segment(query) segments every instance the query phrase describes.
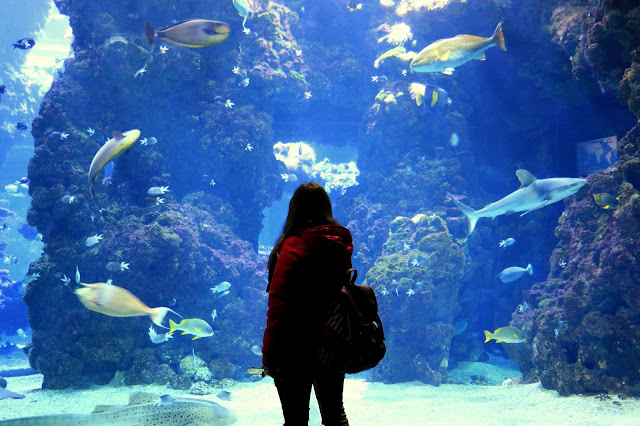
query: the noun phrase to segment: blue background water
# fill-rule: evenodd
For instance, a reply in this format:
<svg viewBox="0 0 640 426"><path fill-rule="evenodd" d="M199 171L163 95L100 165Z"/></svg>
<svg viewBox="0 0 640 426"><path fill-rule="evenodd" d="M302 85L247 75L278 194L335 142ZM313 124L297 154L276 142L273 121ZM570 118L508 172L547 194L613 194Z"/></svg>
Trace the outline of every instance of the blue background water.
<svg viewBox="0 0 640 426"><path fill-rule="evenodd" d="M413 184L401 169L419 169L423 146L435 140L440 149L457 150L455 155L466 161L462 175L479 184L465 195L492 202L518 188L514 173L517 168L526 168L539 177L576 176L575 145L580 142L614 134L620 139L634 124L633 116L610 95L601 93L594 82L576 82L562 88L554 80L554 68L560 59L556 47L539 42L533 52L525 48L535 34L523 28L508 27L507 52L489 49L486 61L462 65L453 76L413 74L402 80L398 74L404 66L389 60L378 71L369 66L382 49L371 44L370 29L373 4L366 4L361 11L347 12L342 2L292 2L292 7L313 6L313 13L302 14L300 33L310 42L347 50L372 74L346 74L339 84L314 85L310 102L271 99L267 105L253 89L260 83L253 78L245 95L234 99L236 112L243 102L258 105L272 115L272 142L306 142L315 148L318 161L327 156L335 163L361 160L368 170L380 171L380 175L358 178L382 200L382 179L395 174L401 179L390 192ZM185 81L166 83L166 95L147 99L148 104L128 105L119 89L133 84L132 75L143 63L122 64L121 74L95 81L95 90L109 87L114 98L98 99L96 110L104 103L127 104L108 124L123 130L130 128L131 116L139 119L151 134L142 135L158 137L160 146L148 150L136 144L131 157L122 157L116 165L113 186L102 191L125 198L133 210L146 183L127 167L145 154L150 171L163 170L165 163L153 153L156 148L164 157L182 160L166 167L171 176L154 176L153 184L170 184L172 201L179 203L191 192L218 193L226 200L233 199L237 222L245 218L244 206L254 206L252 188L234 193L234 183L251 178L252 161L246 152L221 155L215 164L206 164L188 149L200 145L199 120L177 123L170 122L176 111L194 117L202 114L202 106L189 101L198 98L197 85L188 82L205 78L220 82L230 78L232 63L221 69L200 69L176 60ZM33 137L10 128L13 122L31 123L45 90L24 87L23 61L28 52L12 50L10 44L23 37L32 36L43 25L49 2L24 3L11 0L6 9L12 15L0 29L0 80L10 93L3 96L0 106L0 153L4 153L1 184L9 184L26 175L27 163L33 153ZM406 93L410 80L440 85L450 93L454 104L464 104L467 126L460 147L449 147L447 141L456 125L425 106L416 121L434 123L409 144L401 134L369 147L363 127L362 109L353 108L354 104L371 104L383 85L371 83L371 76L378 74L402 81L396 85ZM536 218L535 226L523 227L517 215L497 219L503 227L468 250L482 251L491 261L489 277L495 277L505 266L524 266L536 257L534 281L543 281L550 271L549 258L555 245L553 231L564 208L563 202L546 208ZM453 322L471 340L482 342L482 331L507 325L525 287L533 281L506 287L496 279L476 283L471 278L459 292L460 311ZM3 206L18 213L0 238L8 243L5 253L17 257L20 262L6 266L14 282L22 279L30 262L39 257L42 246L36 241L27 241L17 231L25 219L30 198L3 194ZM263 211L265 216L260 233L237 226L254 247L271 245L280 233L289 198L299 181L277 185L278 196ZM495 23L489 13L464 21L449 21L445 12L438 21L429 22L431 32L447 37L460 33L488 36ZM65 21L57 20L60 25L36 40L38 49L63 52ZM340 221L346 221L345 197L337 190L330 194ZM159 87L145 76L135 81L137 92L158 94ZM217 51L229 55L245 36L237 30ZM93 111L79 110L76 125L83 129L98 120ZM150 105L166 112L167 121L153 121L143 111ZM515 236L518 245L508 250L498 249L498 240ZM548 79L542 80L522 74L522 63L530 61L530 68ZM387 163L396 157L396 146L406 147L405 161L399 165ZM105 280L102 265L87 273L93 281ZM239 324L225 323L215 330L231 334ZM166 19L162 13L150 11L146 19L156 22ZM107 129L98 129L94 139L99 142L109 136ZM105 63L118 63L119 52L105 55ZM486 351L503 354L501 345L485 345ZM264 312L257 309L251 321L260 325ZM177 10L174 19L190 18L187 10ZM250 344L259 344L260 330L255 328ZM123 26L138 29L140 21L133 19ZM183 48L169 44L171 54L179 55ZM68 264L61 272L71 277L73 263ZM227 126L237 126L238 132L247 124L239 120ZM22 112L18 101L29 98L28 106ZM416 36L419 48L431 41ZM17 323L26 328L26 311ZM161 60L157 51L150 69ZM386 239L386 228L376 237ZM190 354L188 341L181 349ZM360 188L346 189L349 196ZM55 65L47 70L57 76ZM155 265L155 274L165 265ZM284 171L280 164L275 176ZM95 233L103 232L96 223ZM217 187L208 184L213 177ZM422 23L412 21L414 29ZM223 165L226 173L218 177ZM489 222L483 218L478 227ZM477 200L472 207L482 207ZM214 140L215 145L228 141Z"/></svg>

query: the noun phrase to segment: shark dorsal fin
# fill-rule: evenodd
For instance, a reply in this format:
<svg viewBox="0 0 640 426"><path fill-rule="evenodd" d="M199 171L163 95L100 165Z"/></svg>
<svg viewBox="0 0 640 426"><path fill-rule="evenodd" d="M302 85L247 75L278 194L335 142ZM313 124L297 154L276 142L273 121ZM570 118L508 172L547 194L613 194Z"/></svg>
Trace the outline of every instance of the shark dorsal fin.
<svg viewBox="0 0 640 426"><path fill-rule="evenodd" d="M112 412L123 408L123 406L121 405L96 405L92 412L92 414L103 413Z"/></svg>
<svg viewBox="0 0 640 426"><path fill-rule="evenodd" d="M530 185L537 180L537 178L525 169L519 169L516 171L516 175L521 183L521 187L525 187Z"/></svg>
<svg viewBox="0 0 640 426"><path fill-rule="evenodd" d="M155 403L159 401L160 397L153 393L140 391L138 392L131 393L129 397L129 401L128 405L142 405L146 404Z"/></svg>

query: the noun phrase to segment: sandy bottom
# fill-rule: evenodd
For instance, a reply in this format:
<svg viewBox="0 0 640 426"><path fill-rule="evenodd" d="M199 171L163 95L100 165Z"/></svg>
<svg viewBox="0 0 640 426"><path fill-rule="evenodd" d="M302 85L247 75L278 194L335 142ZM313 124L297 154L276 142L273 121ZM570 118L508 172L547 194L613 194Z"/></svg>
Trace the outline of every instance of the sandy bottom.
<svg viewBox="0 0 640 426"><path fill-rule="evenodd" d="M524 424L625 425L640 424L640 401L635 399L619 399L615 395L606 401L592 397L559 397L555 391L544 390L539 384L500 386L452 385L430 386L417 382L390 385L349 378L345 384L344 403L351 425L402 425L455 424L460 425L475 424ZM211 400L237 411L239 418L238 425L279 425L283 423L277 392L270 377L259 382L241 383L230 389L231 401L221 401L213 395L198 396L156 385L121 387L102 387L86 390L41 390L42 375L7 377L7 389L27 395L24 399L0 399L0 419L59 413L90 413L96 404L127 404L129 393L142 390L154 393L196 397Z"/></svg>

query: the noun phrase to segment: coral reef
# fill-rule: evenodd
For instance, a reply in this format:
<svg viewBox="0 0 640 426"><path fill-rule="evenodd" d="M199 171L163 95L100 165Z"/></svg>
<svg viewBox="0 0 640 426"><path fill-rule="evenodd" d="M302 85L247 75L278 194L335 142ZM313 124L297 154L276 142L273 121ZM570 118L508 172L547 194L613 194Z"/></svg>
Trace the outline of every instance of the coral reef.
<svg viewBox="0 0 640 426"><path fill-rule="evenodd" d="M185 345L186 336L177 336L165 343L154 347L147 335L148 320L141 318L114 318L86 310L60 280L63 271L70 274L78 264L84 282L104 282L110 273L104 268L108 260L116 259L130 262L130 269L113 276L115 284L125 287L150 306L170 306L185 316L210 320L212 310L216 309L218 318L212 323L216 335L193 342L200 357L211 360L221 357L231 363L246 364L253 355L248 348L261 338L261 325L255 324L253 319L262 317L266 300L264 292L264 260L255 253L250 244L237 238L227 227L216 220L216 201L209 196L192 196L183 205L165 204L163 211L145 212L143 207L118 221L109 216L115 212L106 212L102 218L104 240L92 248L86 248L82 242L65 250L58 249L67 256L46 256L32 265L32 270L40 272L40 277L28 285L25 298L33 331L33 345L29 352L30 364L44 374L44 386L51 388L78 386L85 382L108 383L117 371L125 371L124 380L127 384L182 380L168 376L160 364L182 365L180 360L192 362L189 346ZM233 283L228 296L214 296L208 288L220 280ZM232 336L226 331L233 328Z"/></svg>
<svg viewBox="0 0 640 426"><path fill-rule="evenodd" d="M546 281L534 285L532 289L524 292L524 299L533 309L522 314L514 314L513 324L525 330L527 341L532 343L531 349L515 353L509 352L526 375L533 377L536 370L544 387L555 389L562 395L577 393L622 393L636 396L640 395L640 376L636 367L636 361L640 355L637 344L640 334L637 324L640 317L640 287L637 280L640 270L637 255L640 251L637 235L640 230L640 196L628 176L637 173L640 141L640 132L637 125L620 142L620 162L618 171L608 174L597 174L589 176L589 193L573 204L561 218L555 232L559 242L550 259L551 272ZM614 209L606 210L594 202L593 194L607 192L619 197L619 205ZM566 258L566 266L560 262Z"/></svg>
<svg viewBox="0 0 640 426"><path fill-rule="evenodd" d="M418 379L428 384L440 384L445 380L449 359L450 342L455 330L452 323L460 308L457 299L465 258L461 248L454 242L443 219L434 214L418 214L414 218L396 217L389 225L390 235L385 243L383 252L366 276L365 284L372 286L378 295L380 314L384 324L388 347L387 355L380 365L372 374L372 379L390 382Z"/></svg>

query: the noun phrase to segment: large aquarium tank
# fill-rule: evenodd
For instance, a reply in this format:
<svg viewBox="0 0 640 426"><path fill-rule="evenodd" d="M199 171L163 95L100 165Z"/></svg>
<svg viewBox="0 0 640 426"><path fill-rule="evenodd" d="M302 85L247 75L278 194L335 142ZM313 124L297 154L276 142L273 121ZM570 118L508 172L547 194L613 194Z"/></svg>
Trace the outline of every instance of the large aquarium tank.
<svg viewBox="0 0 640 426"><path fill-rule="evenodd" d="M387 354L375 368L345 378L344 407L353 425L490 424L635 424L640 411L640 4L622 0L134 0L124 1L4 0L0 20L0 333L0 424L210 424L275 425L284 423L274 379L258 374L267 308L267 259L283 227L291 195L302 182L318 182L329 193L335 218L352 233L357 284L373 288L385 333ZM312 395L309 424L321 424Z"/></svg>

